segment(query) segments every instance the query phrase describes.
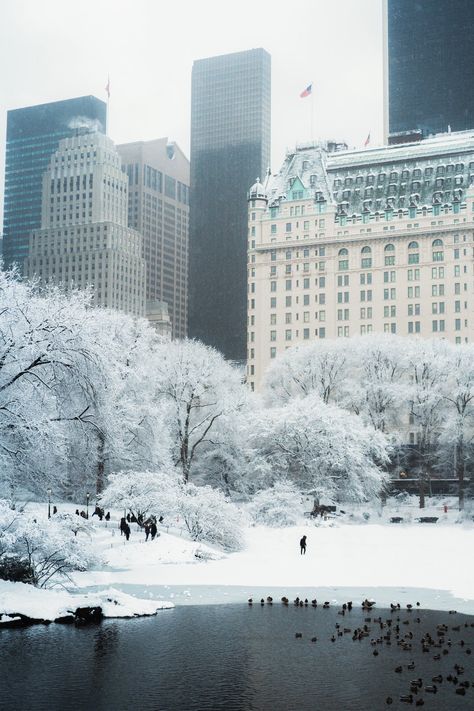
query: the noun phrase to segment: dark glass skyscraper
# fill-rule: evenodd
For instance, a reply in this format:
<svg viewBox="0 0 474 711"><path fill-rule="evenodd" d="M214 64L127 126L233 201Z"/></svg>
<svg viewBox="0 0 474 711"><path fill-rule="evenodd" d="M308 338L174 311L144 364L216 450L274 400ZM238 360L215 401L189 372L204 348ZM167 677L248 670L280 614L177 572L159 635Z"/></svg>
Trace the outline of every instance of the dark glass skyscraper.
<svg viewBox="0 0 474 711"><path fill-rule="evenodd" d="M256 178L265 174L270 160L271 56L262 48L199 60L194 63L192 75L190 249L189 276L189 335L219 349L227 358L244 361L246 354L247 248L247 191Z"/></svg>
<svg viewBox="0 0 474 711"><path fill-rule="evenodd" d="M385 77L385 113L385 131L391 133L420 129L426 134L445 132L449 129L456 131L474 128L474 87L472 77L474 66L474 43L472 35L474 24L474 0L386 0L385 50L386 54Z"/></svg>
<svg viewBox="0 0 474 711"><path fill-rule="evenodd" d="M3 240L3 257L6 268L16 262L22 272L24 259L27 255L30 231L41 225L42 177L61 139L75 135L79 131L88 131L97 130L105 133L107 108L104 102L92 96L86 96L40 105L12 110L8 111L7 124Z"/></svg>

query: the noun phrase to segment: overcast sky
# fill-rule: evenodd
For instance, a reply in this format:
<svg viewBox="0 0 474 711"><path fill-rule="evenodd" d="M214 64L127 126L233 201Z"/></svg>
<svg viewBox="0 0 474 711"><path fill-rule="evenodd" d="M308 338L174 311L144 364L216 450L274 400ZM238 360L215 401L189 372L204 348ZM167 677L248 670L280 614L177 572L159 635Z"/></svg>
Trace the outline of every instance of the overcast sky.
<svg viewBox="0 0 474 711"><path fill-rule="evenodd" d="M272 171L279 168L286 148L311 138L310 98L300 99L299 94L312 80L314 95L314 137L345 139L352 146L361 146L370 130L372 145L382 141L382 0L234 0L132 0L0 0L0 175L4 173L6 110L50 101L91 94L104 99L108 74L111 88L109 134L115 142L151 139L164 136L177 141L189 157L191 67L194 59L258 47L264 47L272 56ZM0 207L3 202L3 181L2 177Z"/></svg>

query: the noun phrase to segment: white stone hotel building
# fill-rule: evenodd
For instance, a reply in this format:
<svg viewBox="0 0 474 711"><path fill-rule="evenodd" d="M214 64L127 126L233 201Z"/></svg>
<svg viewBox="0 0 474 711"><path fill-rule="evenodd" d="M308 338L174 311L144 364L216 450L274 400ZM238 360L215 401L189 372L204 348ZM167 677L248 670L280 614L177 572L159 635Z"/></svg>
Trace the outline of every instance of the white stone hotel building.
<svg viewBox="0 0 474 711"><path fill-rule="evenodd" d="M252 186L249 193L248 234L248 326L247 379L252 389L258 389L271 360L288 347L315 339L335 339L380 332L424 338L445 338L455 343L474 341L474 131L464 131L378 148L351 150L335 142L301 145L287 154L280 172Z"/></svg>

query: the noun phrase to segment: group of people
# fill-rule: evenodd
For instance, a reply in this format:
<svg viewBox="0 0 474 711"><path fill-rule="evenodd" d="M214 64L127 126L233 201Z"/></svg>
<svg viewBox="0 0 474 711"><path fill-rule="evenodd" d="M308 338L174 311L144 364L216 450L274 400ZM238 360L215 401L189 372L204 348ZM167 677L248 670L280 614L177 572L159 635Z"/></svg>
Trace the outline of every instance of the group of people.
<svg viewBox="0 0 474 711"><path fill-rule="evenodd" d="M129 540L131 532L130 523L136 523L145 530L145 541L149 541L150 536L152 541L159 535L157 525L157 520L155 516L151 516L147 519L145 521L143 515L138 515L138 517L130 513L120 519L119 530L120 528L121 535L125 535L127 541ZM160 516L159 523L163 523L163 516Z"/></svg>
<svg viewBox="0 0 474 711"><path fill-rule="evenodd" d="M110 521L111 516L110 511L105 514L105 509L96 506L92 516L97 515L100 521L101 521L105 518L106 521ZM88 517L87 512L83 510L76 509L75 514L85 519L89 518ZM53 513L57 513L54 510Z"/></svg>

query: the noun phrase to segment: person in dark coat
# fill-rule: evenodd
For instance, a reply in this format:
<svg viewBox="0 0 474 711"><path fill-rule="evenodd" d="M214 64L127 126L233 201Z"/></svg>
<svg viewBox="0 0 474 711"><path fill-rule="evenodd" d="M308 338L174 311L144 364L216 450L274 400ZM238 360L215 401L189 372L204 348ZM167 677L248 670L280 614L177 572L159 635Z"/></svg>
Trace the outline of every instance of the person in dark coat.
<svg viewBox="0 0 474 711"><path fill-rule="evenodd" d="M127 513L126 519L129 524L131 522L131 518L130 513Z"/></svg>
<svg viewBox="0 0 474 711"><path fill-rule="evenodd" d="M153 522L150 527L150 531L152 540L154 540L157 534L157 526L155 522Z"/></svg>
<svg viewBox="0 0 474 711"><path fill-rule="evenodd" d="M160 524L162 524L164 519L163 515L160 515L159 520L158 520Z"/></svg>
<svg viewBox="0 0 474 711"><path fill-rule="evenodd" d="M105 519L106 521L110 521L111 515L110 517L110 512L107 512L106 516L105 514Z"/></svg>
<svg viewBox="0 0 474 711"><path fill-rule="evenodd" d="M146 524L145 525L144 527L146 538L145 540L148 541L150 534L150 525Z"/></svg>
<svg viewBox="0 0 474 711"><path fill-rule="evenodd" d="M124 535L127 526L127 522L124 516L120 520L119 529L120 527L121 535Z"/></svg>
<svg viewBox="0 0 474 711"><path fill-rule="evenodd" d="M127 541L129 541L131 531L130 527L128 523L125 523L125 527L124 531L125 535Z"/></svg>
<svg viewBox="0 0 474 711"><path fill-rule="evenodd" d="M301 554L305 554L307 545L306 542L307 536L305 535L301 538L300 543L300 552Z"/></svg>
<svg viewBox="0 0 474 711"><path fill-rule="evenodd" d="M58 510L55 504L53 507L53 515L57 513Z"/></svg>

